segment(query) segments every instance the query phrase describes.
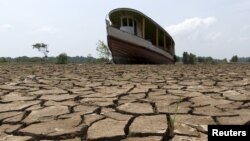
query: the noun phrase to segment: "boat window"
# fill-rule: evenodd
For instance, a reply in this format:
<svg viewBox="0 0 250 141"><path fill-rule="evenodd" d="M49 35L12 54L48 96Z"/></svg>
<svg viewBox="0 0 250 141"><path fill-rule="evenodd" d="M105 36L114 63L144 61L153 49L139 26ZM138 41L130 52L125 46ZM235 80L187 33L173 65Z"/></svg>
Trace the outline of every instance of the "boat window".
<svg viewBox="0 0 250 141"><path fill-rule="evenodd" d="M137 23L134 19L134 35L137 35Z"/></svg>
<svg viewBox="0 0 250 141"><path fill-rule="evenodd" d="M131 19L129 19L129 26L132 27L133 27L133 20Z"/></svg>
<svg viewBox="0 0 250 141"><path fill-rule="evenodd" d="M127 22L127 18L123 18L122 20L123 24L123 26L127 26L128 25Z"/></svg>

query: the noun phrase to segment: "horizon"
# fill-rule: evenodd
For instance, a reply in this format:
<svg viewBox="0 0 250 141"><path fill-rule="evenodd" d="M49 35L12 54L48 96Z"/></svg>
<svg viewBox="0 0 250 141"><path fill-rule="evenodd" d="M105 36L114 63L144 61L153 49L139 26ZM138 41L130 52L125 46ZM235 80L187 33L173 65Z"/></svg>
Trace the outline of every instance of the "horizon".
<svg viewBox="0 0 250 141"><path fill-rule="evenodd" d="M110 11L116 8L127 7L138 10L151 18L164 28L173 38L176 44L175 47L176 55L181 57L183 52L193 53L197 56L211 57L217 59L229 59L236 54L239 57L249 57L250 47L250 19L246 18L250 13L250 1L244 0L223 0L219 2L215 0L207 1L191 0L187 2L183 0L175 1L168 1L162 0L157 3L153 0L149 0L142 3L139 1L124 1L120 0L92 1L88 2L79 0L72 1L60 0L48 1L50 0L26 0L20 1L16 0L0 1L0 17L2 17L0 21L0 46L1 50L0 57L19 57L23 56L32 57L41 57L42 55L36 50L32 49L32 45L38 42L42 42L48 44L49 56L57 56L61 53L66 53L70 56L86 56L90 54L97 59L96 43L100 40L107 42L106 33L105 18Z"/></svg>
<svg viewBox="0 0 250 141"><path fill-rule="evenodd" d="M11 56L4 57L0 56L0 58L10 58L14 59L15 58L22 57L37 58L41 58L45 57L41 55L39 56L23 56L9 57ZM97 56L92 56L92 54L88 54L90 55L82 56L71 56L67 55L67 57L73 57L71 58L76 57L82 57L86 58L90 56L91 57L96 58L94 59L99 59L103 58L99 56L95 57ZM219 60L227 59L228 62L233 56L230 58L215 58L211 56L198 56L194 54L196 57L202 57L206 58L208 57L212 57L212 59ZM239 58L250 58L250 56L242 56L234 55L237 56ZM52 58L54 57L55 58L59 56L61 54L56 55L58 56L48 56L48 58L52 57ZM181 58L184 56L180 55L182 56L176 56Z"/></svg>

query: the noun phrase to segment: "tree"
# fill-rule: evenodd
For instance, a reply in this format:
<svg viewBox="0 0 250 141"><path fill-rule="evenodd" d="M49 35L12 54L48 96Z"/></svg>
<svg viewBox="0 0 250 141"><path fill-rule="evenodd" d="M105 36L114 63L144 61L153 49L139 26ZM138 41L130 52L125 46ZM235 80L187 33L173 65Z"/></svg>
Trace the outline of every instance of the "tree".
<svg viewBox="0 0 250 141"><path fill-rule="evenodd" d="M111 53L108 47L104 42L99 40L97 44L96 50L99 52L99 56L102 58L109 60L111 57Z"/></svg>
<svg viewBox="0 0 250 141"><path fill-rule="evenodd" d="M40 52L44 54L43 61L46 62L48 57L49 56L47 56L49 52L48 49L48 45L43 43L37 43L31 46L33 46L33 49L36 49Z"/></svg>
<svg viewBox="0 0 250 141"><path fill-rule="evenodd" d="M186 52L184 52L183 55L183 60L182 58L183 64L195 64L197 61L196 55L195 55L191 53L190 54Z"/></svg>
<svg viewBox="0 0 250 141"><path fill-rule="evenodd" d="M7 61L8 60L4 57L1 57L0 59L0 63L6 63Z"/></svg>
<svg viewBox="0 0 250 141"><path fill-rule="evenodd" d="M68 57L66 53L62 53L58 56L57 57L57 63L60 64L67 64L68 62Z"/></svg>
<svg viewBox="0 0 250 141"><path fill-rule="evenodd" d="M231 62L238 62L238 56L236 55L232 57L230 61Z"/></svg>
<svg viewBox="0 0 250 141"><path fill-rule="evenodd" d="M187 52L184 52L183 55L182 59L183 63L184 64L188 64L188 60L190 59L188 59L189 57L189 56Z"/></svg>
<svg viewBox="0 0 250 141"><path fill-rule="evenodd" d="M191 53L190 52L188 59L188 64L196 64L197 60L196 55L195 55Z"/></svg>

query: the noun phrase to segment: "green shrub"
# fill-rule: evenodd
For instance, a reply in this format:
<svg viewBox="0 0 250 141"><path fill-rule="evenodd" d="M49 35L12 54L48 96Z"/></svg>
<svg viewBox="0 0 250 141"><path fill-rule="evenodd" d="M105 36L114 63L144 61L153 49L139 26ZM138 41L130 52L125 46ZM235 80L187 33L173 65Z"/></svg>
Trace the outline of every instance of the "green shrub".
<svg viewBox="0 0 250 141"><path fill-rule="evenodd" d="M62 53L58 56L57 57L57 64L67 64L68 62L68 57L66 53Z"/></svg>
<svg viewBox="0 0 250 141"><path fill-rule="evenodd" d="M1 58L0 59L0 63L6 63L7 61L7 59L3 57Z"/></svg>
<svg viewBox="0 0 250 141"><path fill-rule="evenodd" d="M230 61L231 62L238 62L238 56L236 55L232 57Z"/></svg>
<svg viewBox="0 0 250 141"><path fill-rule="evenodd" d="M215 64L215 62L213 58L211 57L207 57L205 63L208 64Z"/></svg>
<svg viewBox="0 0 250 141"><path fill-rule="evenodd" d="M197 62L202 63L204 63L206 59L204 58L206 57L197 57Z"/></svg>
<svg viewBox="0 0 250 141"><path fill-rule="evenodd" d="M225 64L226 63L228 62L227 59L227 58L225 58L222 60Z"/></svg>

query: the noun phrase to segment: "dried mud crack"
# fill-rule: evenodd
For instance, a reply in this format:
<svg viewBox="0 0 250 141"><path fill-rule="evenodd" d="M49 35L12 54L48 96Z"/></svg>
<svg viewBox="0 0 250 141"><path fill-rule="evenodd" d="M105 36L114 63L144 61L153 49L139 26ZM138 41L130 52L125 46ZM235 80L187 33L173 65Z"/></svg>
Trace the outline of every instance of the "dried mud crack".
<svg viewBox="0 0 250 141"><path fill-rule="evenodd" d="M43 140L80 141L120 141L163 141L170 140L174 141L189 140L206 140L207 136L207 124L234 124L249 125L250 121L250 66L246 64L234 64L206 66L202 65L187 66L179 65L99 65L90 64L82 65L77 64L61 65L44 64L42 65L0 65L0 72L0 141L10 140L31 141Z"/></svg>

